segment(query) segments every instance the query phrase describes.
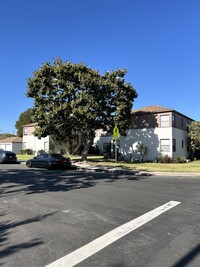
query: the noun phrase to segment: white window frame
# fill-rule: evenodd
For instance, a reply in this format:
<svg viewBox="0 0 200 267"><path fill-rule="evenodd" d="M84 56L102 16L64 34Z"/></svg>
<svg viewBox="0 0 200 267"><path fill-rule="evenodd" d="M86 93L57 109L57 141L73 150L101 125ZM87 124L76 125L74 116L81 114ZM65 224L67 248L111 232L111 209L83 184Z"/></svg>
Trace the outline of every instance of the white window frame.
<svg viewBox="0 0 200 267"><path fill-rule="evenodd" d="M23 131L23 135L27 135L27 128L24 128Z"/></svg>
<svg viewBox="0 0 200 267"><path fill-rule="evenodd" d="M170 139L160 139L160 151L163 152L170 152Z"/></svg>
<svg viewBox="0 0 200 267"><path fill-rule="evenodd" d="M169 127L170 125L170 118L169 114L167 115L161 115L160 118L160 127Z"/></svg>
<svg viewBox="0 0 200 267"><path fill-rule="evenodd" d="M44 151L47 152L49 147L49 145L48 141L45 141L44 144Z"/></svg>

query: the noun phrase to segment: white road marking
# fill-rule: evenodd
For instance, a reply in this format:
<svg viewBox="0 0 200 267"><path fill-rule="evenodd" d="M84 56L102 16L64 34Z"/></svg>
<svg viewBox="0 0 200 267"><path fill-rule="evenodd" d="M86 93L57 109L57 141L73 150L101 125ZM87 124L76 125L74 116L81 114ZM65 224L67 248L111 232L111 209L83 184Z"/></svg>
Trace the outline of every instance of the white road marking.
<svg viewBox="0 0 200 267"><path fill-rule="evenodd" d="M114 242L119 239L136 229L150 221L158 216L172 208L181 203L182 202L172 201L169 202L150 211L143 215L139 216L139 217L120 226L114 229L100 237L96 239L84 246L65 256L48 265L48 266L45 267L71 267L76 265L91 256Z"/></svg>

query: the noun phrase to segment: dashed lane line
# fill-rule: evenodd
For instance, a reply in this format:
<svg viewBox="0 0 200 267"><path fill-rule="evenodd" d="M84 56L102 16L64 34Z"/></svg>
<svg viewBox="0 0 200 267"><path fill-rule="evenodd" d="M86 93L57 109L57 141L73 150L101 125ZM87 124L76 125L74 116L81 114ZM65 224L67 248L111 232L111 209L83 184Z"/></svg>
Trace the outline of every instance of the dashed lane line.
<svg viewBox="0 0 200 267"><path fill-rule="evenodd" d="M142 215L137 218L130 221L116 228L96 239L82 247L67 255L46 266L47 267L71 267L76 265L94 254L111 244L129 233L138 228L157 217L163 213L171 209L181 203L182 202L174 201L170 201Z"/></svg>

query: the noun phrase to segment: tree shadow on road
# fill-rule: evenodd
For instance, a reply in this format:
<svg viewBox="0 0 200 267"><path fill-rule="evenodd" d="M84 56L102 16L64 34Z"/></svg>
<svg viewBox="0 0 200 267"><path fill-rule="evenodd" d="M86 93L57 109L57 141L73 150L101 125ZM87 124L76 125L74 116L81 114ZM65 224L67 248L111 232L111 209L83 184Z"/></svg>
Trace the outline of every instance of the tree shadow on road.
<svg viewBox="0 0 200 267"><path fill-rule="evenodd" d="M101 172L93 172L73 170L57 170L35 169L29 169L26 168L22 169L2 170L0 174L0 197L16 194L16 193L29 194L48 192L56 192L60 191L63 192L78 189L89 188L97 185L101 181L110 182L114 182L120 179L124 179L129 180L136 181L150 177L147 174L141 175L124 175L120 171L120 175L116 174Z"/></svg>
<svg viewBox="0 0 200 267"><path fill-rule="evenodd" d="M14 195L23 195L38 194L48 192L67 192L71 190L87 189L95 186L102 181L108 183L117 181L121 179L136 181L148 178L144 176L130 175L126 176L103 172L93 172L74 170L50 170L33 168L29 169L24 166L20 166L7 169L1 168L0 175L0 197L1 201L12 201ZM0 265L3 265L2 261L5 261L9 255L38 246L42 245L45 241L39 238L35 238L27 241L15 244L11 243L12 234L19 230L18 227L23 227L26 225L44 220L49 216L53 216L54 213L49 213L42 216L37 216L20 221L10 221L10 216L8 210L2 210L2 205L0 212Z"/></svg>
<svg viewBox="0 0 200 267"><path fill-rule="evenodd" d="M195 247L187 254L172 266L170 267L183 267L188 266L188 264L194 260L196 256L197 257L199 253L200 255L200 244Z"/></svg>
<svg viewBox="0 0 200 267"><path fill-rule="evenodd" d="M25 226L25 225L41 221L50 216L52 216L56 213L54 211L53 213L49 213L44 215L38 216L37 216L20 221L11 221L7 220L3 221L1 220L0 225L0 257L1 261L2 259L7 257L12 254L16 253L21 250L27 249L40 245L42 245L44 242L39 238L29 240L29 241L16 244L11 244L10 236L12 232L16 232L18 227ZM0 212L0 215L1 219L5 216L7 216L8 212L4 210ZM0 262L0 265L3 265L5 263Z"/></svg>

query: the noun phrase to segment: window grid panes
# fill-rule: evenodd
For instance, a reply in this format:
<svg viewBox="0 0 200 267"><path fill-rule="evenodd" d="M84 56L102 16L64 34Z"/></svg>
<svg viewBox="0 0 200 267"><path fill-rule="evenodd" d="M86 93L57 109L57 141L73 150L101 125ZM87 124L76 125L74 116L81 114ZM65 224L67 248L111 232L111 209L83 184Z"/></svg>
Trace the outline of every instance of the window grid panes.
<svg viewBox="0 0 200 267"><path fill-rule="evenodd" d="M170 140L168 139L161 139L160 142L160 148L161 152L170 152Z"/></svg>
<svg viewBox="0 0 200 267"><path fill-rule="evenodd" d="M164 115L160 116L160 123L161 127L169 127L170 126L169 119L169 115Z"/></svg>

